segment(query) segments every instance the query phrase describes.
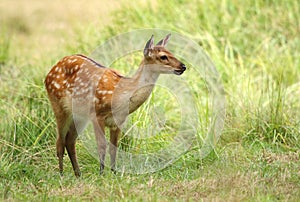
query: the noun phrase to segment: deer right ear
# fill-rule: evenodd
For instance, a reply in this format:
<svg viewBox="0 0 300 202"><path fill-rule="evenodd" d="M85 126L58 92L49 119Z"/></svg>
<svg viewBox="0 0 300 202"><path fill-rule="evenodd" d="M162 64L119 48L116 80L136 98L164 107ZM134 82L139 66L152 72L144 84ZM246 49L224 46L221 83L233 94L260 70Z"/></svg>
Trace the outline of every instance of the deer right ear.
<svg viewBox="0 0 300 202"><path fill-rule="evenodd" d="M149 54L151 49L152 50L154 46L154 36L152 35L148 42L147 42L145 47L144 50L144 55L145 57L150 56Z"/></svg>
<svg viewBox="0 0 300 202"><path fill-rule="evenodd" d="M170 38L171 34L168 34L165 38L158 42L157 45L165 47L163 46L167 46L166 45L168 42Z"/></svg>

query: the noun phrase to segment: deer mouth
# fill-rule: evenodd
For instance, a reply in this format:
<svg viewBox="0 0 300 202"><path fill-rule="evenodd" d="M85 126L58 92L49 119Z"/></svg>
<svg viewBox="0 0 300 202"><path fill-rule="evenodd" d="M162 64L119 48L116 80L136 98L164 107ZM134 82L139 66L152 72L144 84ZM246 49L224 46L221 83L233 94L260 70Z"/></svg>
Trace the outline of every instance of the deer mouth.
<svg viewBox="0 0 300 202"><path fill-rule="evenodd" d="M174 70L174 74L179 75L184 74L182 73L186 70L186 66L183 64L181 64L181 69L177 70Z"/></svg>
<svg viewBox="0 0 300 202"><path fill-rule="evenodd" d="M180 75L184 73L183 72L186 70L174 70L174 74L176 75Z"/></svg>

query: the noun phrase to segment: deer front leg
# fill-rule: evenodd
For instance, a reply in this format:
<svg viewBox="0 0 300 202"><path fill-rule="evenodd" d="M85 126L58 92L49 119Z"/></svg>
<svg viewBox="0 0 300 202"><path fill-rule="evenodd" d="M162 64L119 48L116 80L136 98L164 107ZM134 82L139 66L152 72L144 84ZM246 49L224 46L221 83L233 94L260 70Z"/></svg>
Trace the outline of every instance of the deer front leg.
<svg viewBox="0 0 300 202"><path fill-rule="evenodd" d="M105 161L106 147L106 143L104 126L104 121L100 119L98 119L93 121L93 125L96 139L98 151L98 153L100 161L100 175L103 174L104 169L105 165Z"/></svg>
<svg viewBox="0 0 300 202"><path fill-rule="evenodd" d="M117 149L118 135L119 137L120 129L117 127L112 127L114 128L110 128L110 144L109 149L111 161L111 171L114 171L112 172L116 173L115 169L115 165Z"/></svg>

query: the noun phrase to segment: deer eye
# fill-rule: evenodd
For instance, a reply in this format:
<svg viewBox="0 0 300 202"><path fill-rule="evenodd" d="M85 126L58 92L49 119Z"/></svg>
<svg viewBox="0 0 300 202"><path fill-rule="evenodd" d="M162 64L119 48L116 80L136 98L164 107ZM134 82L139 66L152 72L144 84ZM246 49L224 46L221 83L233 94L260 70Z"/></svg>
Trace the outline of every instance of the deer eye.
<svg viewBox="0 0 300 202"><path fill-rule="evenodd" d="M167 60L169 58L165 55L161 56L160 55L160 59L163 60Z"/></svg>

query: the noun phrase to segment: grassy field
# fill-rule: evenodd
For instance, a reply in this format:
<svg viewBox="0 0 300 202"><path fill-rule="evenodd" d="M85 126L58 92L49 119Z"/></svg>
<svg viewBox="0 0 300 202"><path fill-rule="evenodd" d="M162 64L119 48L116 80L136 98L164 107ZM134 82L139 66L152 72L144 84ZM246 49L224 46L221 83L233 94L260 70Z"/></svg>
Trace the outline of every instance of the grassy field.
<svg viewBox="0 0 300 202"><path fill-rule="evenodd" d="M0 0L0 163L0 199L10 201L57 200L61 201L74 200L137 201L202 201L298 201L300 197L300 13L300 2L292 0L280 1L273 0L259 1L226 0L218 1L209 0L175 1L100 1L70 1L46 0L42 2L35 0L22 1L14 0ZM115 175L106 170L103 176L98 175L98 161L89 154L80 139L77 146L79 162L83 175L79 180L74 177L69 159L65 158L65 176L59 177L55 148L55 120L49 104L43 84L45 76L52 66L63 56L76 53L89 54L108 39L118 34L142 28L160 28L177 32L197 42L207 53L214 62L222 80L226 95L227 104L225 125L220 139L214 150L204 159L199 158L200 144L196 144L169 167L154 173L138 175L121 173ZM193 67L188 65L189 70L182 76L191 86L195 96L199 100L198 107L206 106L198 116L204 129L209 119L209 104L201 103L208 95L202 80L194 76ZM172 106L165 102L169 97L158 89L144 108L133 115L131 121L138 122L143 126L147 125L147 113L143 113L152 102L159 106L170 107L170 116L165 116L172 121ZM120 140L124 149L133 150L139 147L155 150L156 144L133 140L129 138ZM132 70L127 65L138 65L137 55L115 62L114 68L129 75ZM162 146L168 138L157 137ZM175 127L170 124L170 131Z"/></svg>

